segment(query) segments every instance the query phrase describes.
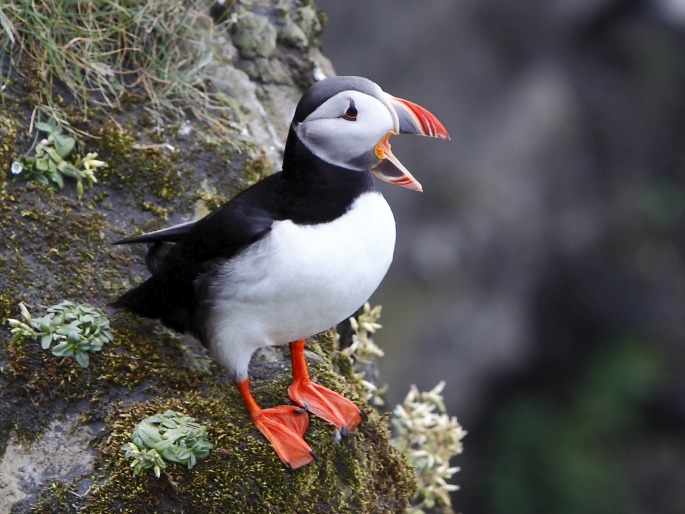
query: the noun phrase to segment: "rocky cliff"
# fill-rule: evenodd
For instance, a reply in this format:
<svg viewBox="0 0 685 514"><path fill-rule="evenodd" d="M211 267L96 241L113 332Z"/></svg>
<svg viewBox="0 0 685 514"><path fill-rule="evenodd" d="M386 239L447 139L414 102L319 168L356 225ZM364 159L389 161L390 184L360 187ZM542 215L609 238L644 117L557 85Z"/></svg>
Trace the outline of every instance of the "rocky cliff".
<svg viewBox="0 0 685 514"><path fill-rule="evenodd" d="M90 2L73 5L45 1L31 7L12 0L0 12L0 270L0 511L14 514L32 512L312 512L402 512L414 491L413 476L403 457L389 445L388 421L371 407L363 406L366 419L351 437L337 442L330 426L313 418L306 436L319 460L294 472L285 470L273 451L253 426L233 385L197 344L150 321L141 320L107 307L117 296L146 276L143 247L111 247L110 242L135 232L153 230L202 215L259 178L277 169L291 111L305 87L330 66L319 52L323 15L309 0L223 2L194 4L170 0L155 2L122 2L114 6ZM109 319L113 342L90 356L88 367L42 349L37 339L11 337L7 318L20 319L20 301L36 316L65 299L103 309ZM157 479L150 469L135 475L121 449L136 424L146 417L170 409L182 412L206 426L213 451L192 469L169 463ZM310 342L308 356L313 377L363 404L361 387L354 379L348 358L341 356L331 332ZM252 371L254 397L266 406L287 402L286 389L290 374L287 358L278 348L257 354ZM45 154L65 171L64 176L47 167L48 179L38 179L37 142L51 134L47 124L55 128L52 142L59 155ZM107 165L91 170L98 182L69 178L70 165L87 174L84 155Z"/></svg>

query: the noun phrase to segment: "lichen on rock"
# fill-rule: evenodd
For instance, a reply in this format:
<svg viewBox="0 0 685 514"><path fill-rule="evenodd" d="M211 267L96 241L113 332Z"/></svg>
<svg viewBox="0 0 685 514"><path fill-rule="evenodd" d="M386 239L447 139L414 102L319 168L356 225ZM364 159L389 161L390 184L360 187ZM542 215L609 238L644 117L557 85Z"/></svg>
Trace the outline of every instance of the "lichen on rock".
<svg viewBox="0 0 685 514"><path fill-rule="evenodd" d="M237 18L233 31L233 42L243 59L265 58L269 58L276 48L277 31L275 26L270 22L268 17L263 15L250 12L246 12Z"/></svg>

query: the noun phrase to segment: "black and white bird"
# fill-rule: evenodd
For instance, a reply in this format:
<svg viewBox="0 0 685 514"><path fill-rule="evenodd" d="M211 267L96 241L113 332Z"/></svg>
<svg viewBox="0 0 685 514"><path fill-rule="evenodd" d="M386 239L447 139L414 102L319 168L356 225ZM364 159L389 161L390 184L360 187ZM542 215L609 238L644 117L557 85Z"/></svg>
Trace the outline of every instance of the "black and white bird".
<svg viewBox="0 0 685 514"><path fill-rule="evenodd" d="M392 261L395 242L395 222L390 207L373 183L372 176L421 192L421 186L391 152L389 138L395 134L413 134L449 139L446 129L432 113L414 103L386 94L377 84L363 77L330 77L313 84L298 102L285 147L282 170L256 183L202 219L122 240L114 244L152 243L145 259L152 276L117 300L114 305L144 317L160 319L165 325L198 338L234 379L255 424L287 467L297 468L313 460L311 449L302 437L308 426L306 410L334 425L344 436L361 422L360 409L349 400L309 379L304 356L304 339L336 325L354 313L378 287ZM287 392L295 404L261 409L249 393L248 366L253 352L261 347L290 343L293 381Z"/></svg>

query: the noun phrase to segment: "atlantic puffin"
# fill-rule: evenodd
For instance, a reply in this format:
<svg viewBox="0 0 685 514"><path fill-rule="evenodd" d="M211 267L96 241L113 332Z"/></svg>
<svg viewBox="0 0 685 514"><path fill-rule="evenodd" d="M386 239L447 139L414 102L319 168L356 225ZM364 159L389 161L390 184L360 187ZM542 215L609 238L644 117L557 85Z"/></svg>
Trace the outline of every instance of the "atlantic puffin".
<svg viewBox="0 0 685 514"><path fill-rule="evenodd" d="M450 139L446 129L434 115L417 104L387 94L373 81L357 76L335 76L316 81L304 93L295 110L285 146L282 170L257 182L202 219L117 241L113 244L150 243L145 260L151 275L146 281L122 295L113 305L143 317L157 319L170 328L195 336L233 379L254 422L287 468L297 468L311 462L315 456L303 436L308 426L308 412L320 417L346 435L361 422L360 408L341 395L310 380L304 356L304 339L331 328L354 313L377 288L392 262L395 240L395 221L387 202L375 186L372 176L419 192L423 188L391 152L389 137L396 134L411 134ZM287 394L295 404L261 409L250 393L248 367L252 355L259 347L289 344L293 378Z"/></svg>

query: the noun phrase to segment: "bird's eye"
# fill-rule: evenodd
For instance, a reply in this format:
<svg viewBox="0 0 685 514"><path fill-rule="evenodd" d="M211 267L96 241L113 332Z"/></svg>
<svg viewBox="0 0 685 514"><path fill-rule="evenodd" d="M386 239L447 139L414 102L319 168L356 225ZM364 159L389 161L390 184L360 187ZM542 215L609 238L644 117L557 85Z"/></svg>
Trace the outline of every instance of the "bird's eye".
<svg viewBox="0 0 685 514"><path fill-rule="evenodd" d="M354 103L351 102L349 107L348 108L342 116L342 118L348 120L352 121L356 121L358 113L357 109L355 108Z"/></svg>

